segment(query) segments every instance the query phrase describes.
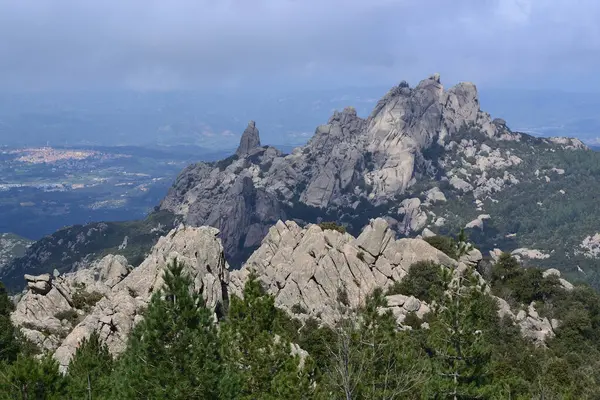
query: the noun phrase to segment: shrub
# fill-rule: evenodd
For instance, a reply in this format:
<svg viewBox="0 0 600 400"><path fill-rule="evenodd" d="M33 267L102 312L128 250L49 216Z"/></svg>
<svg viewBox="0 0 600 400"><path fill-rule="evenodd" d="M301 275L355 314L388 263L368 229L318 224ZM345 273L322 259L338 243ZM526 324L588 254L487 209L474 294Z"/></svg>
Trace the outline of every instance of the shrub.
<svg viewBox="0 0 600 400"><path fill-rule="evenodd" d="M458 245L454 238L448 236L437 235L435 236L429 237L423 239L432 246L441 251L450 257L456 259L457 257L457 251Z"/></svg>
<svg viewBox="0 0 600 400"><path fill-rule="evenodd" d="M104 296L100 293L96 292L88 292L81 290L77 290L72 297L73 305L75 308L87 311L97 303Z"/></svg>
<svg viewBox="0 0 600 400"><path fill-rule="evenodd" d="M423 321L417 316L415 312L409 312L406 316L403 322L403 325L408 326L409 326L414 329L419 329L421 326Z"/></svg>
<svg viewBox="0 0 600 400"><path fill-rule="evenodd" d="M524 304L528 304L534 301L544 301L556 295L561 289L560 282L556 276L543 277L543 271L536 268L522 268L516 259L509 254L503 253L492 268L492 277L491 282L494 292L513 299L518 302Z"/></svg>
<svg viewBox="0 0 600 400"><path fill-rule="evenodd" d="M333 230L337 231L341 233L346 233L346 228L337 224L338 223L332 222L321 222L320 224L319 222L319 227L324 230Z"/></svg>
<svg viewBox="0 0 600 400"><path fill-rule="evenodd" d="M357 258L361 260L361 261L365 261L365 257L364 259L365 253L363 251L359 251L357 254Z"/></svg>
<svg viewBox="0 0 600 400"><path fill-rule="evenodd" d="M346 289L339 287L337 291L337 301L345 306L349 306L350 303L349 302L348 294Z"/></svg>
<svg viewBox="0 0 600 400"><path fill-rule="evenodd" d="M291 309L292 313L297 314L307 314L308 312L308 310L299 303L297 303L293 305Z"/></svg>
<svg viewBox="0 0 600 400"><path fill-rule="evenodd" d="M444 289L444 283L441 274L441 266L435 263L428 261L421 261L412 265L407 275L401 281L396 283L388 289L388 295L398 294L411 295L424 301L429 302L441 295Z"/></svg>
<svg viewBox="0 0 600 400"><path fill-rule="evenodd" d="M78 323L79 319L79 315L75 310L71 309L68 310L60 311L53 316L59 320L65 320L69 321L72 325L76 325Z"/></svg>

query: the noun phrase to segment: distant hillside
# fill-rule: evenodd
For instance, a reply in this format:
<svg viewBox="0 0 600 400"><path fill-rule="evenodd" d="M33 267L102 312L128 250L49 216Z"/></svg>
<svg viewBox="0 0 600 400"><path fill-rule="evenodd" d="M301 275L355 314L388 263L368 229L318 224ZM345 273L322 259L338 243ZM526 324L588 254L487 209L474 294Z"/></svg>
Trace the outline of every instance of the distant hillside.
<svg viewBox="0 0 600 400"><path fill-rule="evenodd" d="M33 242L33 241L17 235L8 233L0 233L0 271L11 261L16 258L22 257L26 253L27 249Z"/></svg>
<svg viewBox="0 0 600 400"><path fill-rule="evenodd" d="M149 250L159 238L175 226L175 218L170 212L160 211L152 213L144 220L117 222L96 222L83 225L76 225L64 228L37 241L11 261L0 271L0 279L11 291L19 290L24 286L23 274L32 274L53 273L54 269L62 273L74 271L87 266L91 262L108 254L114 254L126 256L130 263L136 266L147 256Z"/></svg>

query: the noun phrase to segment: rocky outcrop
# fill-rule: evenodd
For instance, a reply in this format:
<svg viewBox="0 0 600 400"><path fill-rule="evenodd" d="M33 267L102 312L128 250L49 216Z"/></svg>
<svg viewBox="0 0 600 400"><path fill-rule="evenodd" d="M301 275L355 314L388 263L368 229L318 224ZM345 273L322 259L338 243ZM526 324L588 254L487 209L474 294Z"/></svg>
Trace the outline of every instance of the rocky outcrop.
<svg viewBox="0 0 600 400"><path fill-rule="evenodd" d="M490 215L486 214L480 214L477 218L470 222L465 225L466 230L467 229L471 229L478 228L482 230L483 230L484 226L484 221L490 219Z"/></svg>
<svg viewBox="0 0 600 400"><path fill-rule="evenodd" d="M427 215L424 210L421 209L421 202L419 198L410 198L402 201L398 210L399 215L403 216L402 220L398 225L397 223L398 232L404 235L407 235L413 232L418 232L422 230L426 224L428 219ZM438 199L440 198L438 194Z"/></svg>
<svg viewBox="0 0 600 400"><path fill-rule="evenodd" d="M195 226L213 226L220 230L225 252L233 262L240 263L245 254L244 249L250 250L259 245L269 227L277 221L286 217L285 211L275 195L266 190L263 176L273 162L281 153L272 147L252 149L248 155L238 159L236 155L227 160L214 164L199 163L186 168L180 175L160 206L183 216L185 224Z"/></svg>
<svg viewBox="0 0 600 400"><path fill-rule="evenodd" d="M108 255L87 268L61 275L26 276L29 288L18 303L11 319L26 337L41 348L53 352L63 371L82 340L96 330L113 355L124 351L130 332L139 321L152 295L162 287L164 267L175 259L183 264L193 283L193 289L201 294L207 306L214 310L231 295L242 296L244 285L254 273L268 293L274 296L276 305L291 315L300 319L314 318L325 324L334 325L344 314L344 310L356 309L378 287L386 293L387 306L379 311L391 311L402 330L411 328L403 323L410 313L421 319L434 307L413 296L390 294L387 290L403 279L421 261L430 261L450 268L457 277L479 265L483 255L476 249L470 250L456 261L420 239L397 239L384 218L376 218L371 221L356 238L347 233L312 224L302 228L294 221L279 221L271 228L259 247L240 270L229 272L217 229L210 227L193 228L181 225L160 239L140 266L133 268L123 256ZM498 298L500 315L512 318L520 327L524 335L541 344L552 335L559 322L539 317L532 303L526 312L512 312L507 302ZM566 290L574 288L555 270L546 270L544 276L556 275ZM481 284L486 283L477 275Z"/></svg>
<svg viewBox="0 0 600 400"><path fill-rule="evenodd" d="M316 224L302 230L294 221L280 222L270 229L261 246L248 260L240 270L231 272L230 291L240 297L247 278L254 272L270 294L274 295L276 304L291 314L301 317L311 316L332 324L338 317L337 306L341 300L351 307L357 307L377 286L385 289L402 279L413 264L419 261L431 261L452 267L458 263L420 239L396 239L385 220L377 217L366 227L358 238L332 230L323 230ZM418 311L420 307L411 307L410 311Z"/></svg>
<svg viewBox="0 0 600 400"><path fill-rule="evenodd" d="M557 144L561 146L565 149L572 150L589 150L589 147L584 144L580 139L565 137L551 137L546 139L544 139L551 143Z"/></svg>
<svg viewBox="0 0 600 400"><path fill-rule="evenodd" d="M546 270L545 270L542 277L546 278L550 276L555 276L559 281L564 290L572 290L575 286L569 282L561 277L561 273L557 269L551 268Z"/></svg>
<svg viewBox="0 0 600 400"><path fill-rule="evenodd" d="M32 292L38 294L44 295L48 293L51 289L50 276L49 274L44 274L36 276L28 275L30 274L25 274L24 278L27 283L27 288Z"/></svg>
<svg viewBox="0 0 600 400"><path fill-rule="evenodd" d="M410 328L404 325L407 314L414 313L418 318L423 319L425 315L431 311L431 309L429 305L413 296L407 296L400 294L386 296L387 307L382 307L380 311L381 312L391 311L395 318L398 325L402 328Z"/></svg>
<svg viewBox="0 0 600 400"><path fill-rule="evenodd" d="M579 246L580 247L574 250L575 254L580 254L586 257L586 258L595 259L600 257L600 233L594 233L596 234L585 237Z"/></svg>
<svg viewBox="0 0 600 400"><path fill-rule="evenodd" d="M536 249L519 248L512 251L511 254L520 261L522 258L531 259L548 259L551 255Z"/></svg>
<svg viewBox="0 0 600 400"><path fill-rule="evenodd" d="M559 326L560 322L556 320L550 320L545 317L540 317L535 308L535 304L531 303L526 309L521 309L515 315L511 310L510 306L507 301L499 297L495 297L498 305L498 315L501 317L508 317L518 325L523 336L532 340L535 344L543 346L547 340L555 336L554 330Z"/></svg>
<svg viewBox="0 0 600 400"><path fill-rule="evenodd" d="M299 219L308 222L317 222L313 216L335 209L346 208L355 209L365 202L376 205L383 204L403 194L414 182L417 174L434 172L435 166L422 154L432 145L446 142L467 125L478 125L488 136L499 139L495 133L500 132L487 114L480 112L476 87L470 83L463 83L445 91L438 75L434 75L411 88L404 82L390 90L378 103L368 118L360 118L352 106L334 113L327 124L319 126L308 143L285 156L273 149L259 147L258 131L252 121L247 128L235 156L214 164L201 163L190 167L181 174L160 206L182 216L185 222L192 225L211 225L221 230L226 254L233 259L240 259L240 255L257 246L268 230L268 226L280 219ZM426 221L426 215L409 204L399 226L404 234L421 231ZM446 200L442 191L431 191L426 200L427 205ZM455 176L450 183L464 191L472 191L474 186ZM363 226L354 226L354 233ZM316 209L306 213L307 207Z"/></svg>
<svg viewBox="0 0 600 400"><path fill-rule="evenodd" d="M241 157L248 155L250 151L259 147L260 147L260 141L259 132L254 121L251 120L248 124L242 135L238 149L236 151L236 156Z"/></svg>
<svg viewBox="0 0 600 400"><path fill-rule="evenodd" d="M118 354L124 350L129 333L141 317L141 313L147 305L151 297L163 285L162 274L166 265L175 258L184 265L194 284L194 289L202 294L207 306L214 310L227 296L228 266L224 259L223 248L217 236L219 232L216 228L204 227L198 228L179 226L160 239L144 262L134 270L123 256L108 255L88 268L53 279L27 277L28 281L36 283L20 300L12 317L13 322L21 328L26 337L39 346L52 351L64 370L81 341L95 331L99 332L102 340L106 342L111 353ZM46 293L37 289L37 282L46 282L50 288Z"/></svg>

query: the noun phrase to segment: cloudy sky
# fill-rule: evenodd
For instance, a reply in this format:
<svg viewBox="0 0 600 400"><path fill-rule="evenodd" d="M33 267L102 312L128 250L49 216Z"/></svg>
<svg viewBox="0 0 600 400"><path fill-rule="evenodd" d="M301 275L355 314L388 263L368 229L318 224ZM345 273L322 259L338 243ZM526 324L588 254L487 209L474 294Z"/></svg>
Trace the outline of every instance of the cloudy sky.
<svg viewBox="0 0 600 400"><path fill-rule="evenodd" d="M434 72L440 72L446 84L467 79L485 87L571 88L575 90L600 91L600 2L596 0L168 0L116 0L94 1L66 0L0 0L0 91L120 88L148 90L219 87L237 88L272 87L290 88L341 87L352 85L387 85L405 79L412 83Z"/></svg>

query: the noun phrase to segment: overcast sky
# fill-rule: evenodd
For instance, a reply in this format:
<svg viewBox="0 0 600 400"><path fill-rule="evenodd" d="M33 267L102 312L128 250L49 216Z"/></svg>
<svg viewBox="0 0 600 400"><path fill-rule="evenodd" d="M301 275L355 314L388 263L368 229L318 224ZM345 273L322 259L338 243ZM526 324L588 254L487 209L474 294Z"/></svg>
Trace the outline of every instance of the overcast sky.
<svg viewBox="0 0 600 400"><path fill-rule="evenodd" d="M365 85L387 85L405 79L412 84L436 71L447 84L468 80L485 87L569 88L575 90L600 91L600 1L596 0L163 0L115 0L93 1L69 0L0 0L0 91L20 90L126 88L153 90L223 87L234 88L277 87L295 89Z"/></svg>

